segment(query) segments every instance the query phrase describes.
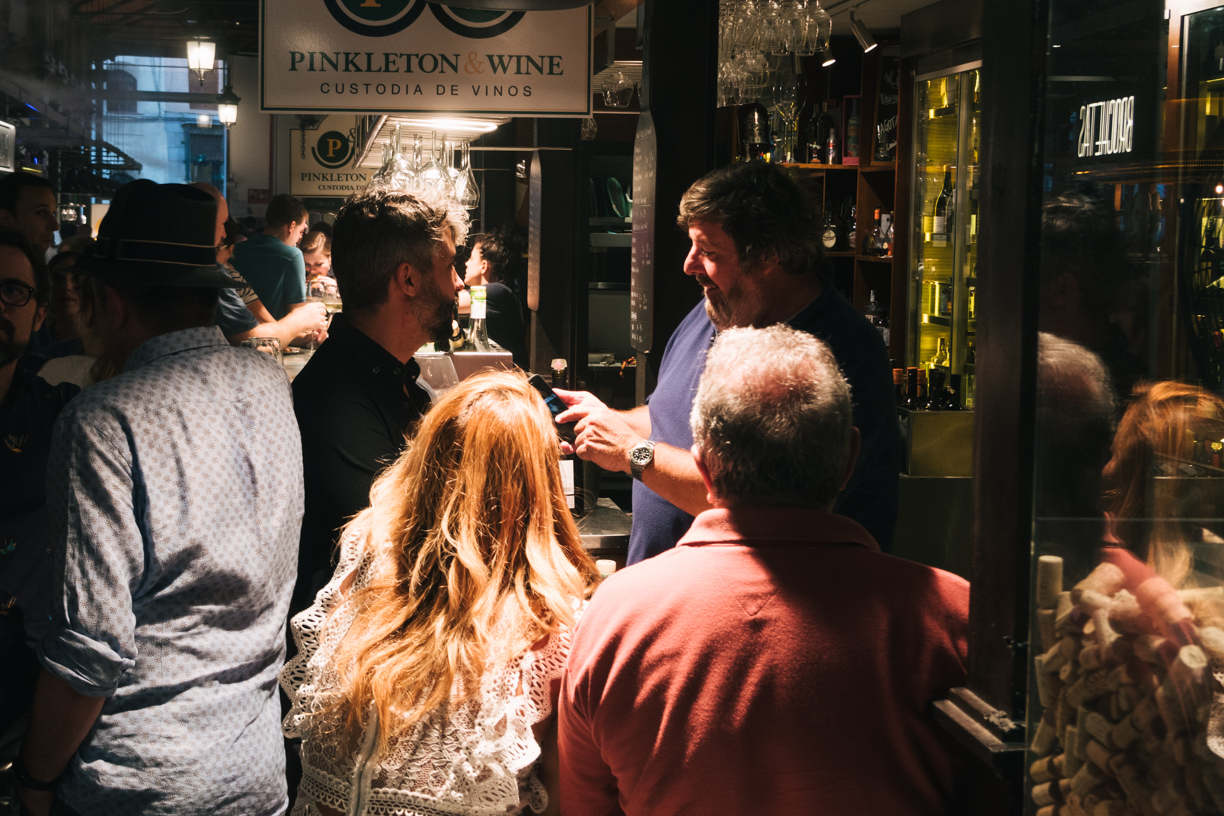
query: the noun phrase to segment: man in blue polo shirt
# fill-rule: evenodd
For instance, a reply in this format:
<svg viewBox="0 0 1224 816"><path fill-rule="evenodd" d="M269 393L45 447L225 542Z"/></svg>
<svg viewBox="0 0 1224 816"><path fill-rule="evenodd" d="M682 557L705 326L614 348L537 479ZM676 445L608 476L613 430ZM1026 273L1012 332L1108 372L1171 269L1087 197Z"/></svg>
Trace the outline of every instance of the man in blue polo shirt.
<svg viewBox="0 0 1224 816"><path fill-rule="evenodd" d="M588 392L558 392L572 408L556 418L558 422L577 421L576 454L609 470L633 474L633 521L628 560L633 564L671 548L687 531L695 515L711 507L690 450L693 443L689 423L694 395L705 366L706 353L719 330L784 323L816 336L829 346L851 387L854 423L862 437L862 450L850 480L834 509L864 526L886 552L890 548L896 516L900 442L888 354L880 335L825 276L817 214L804 192L785 171L773 164L754 162L717 169L694 183L681 199L678 221L693 243L683 269L701 285L706 297L682 322L668 342L660 364L658 386L646 404L628 412L613 411Z"/></svg>
<svg viewBox="0 0 1224 816"><path fill-rule="evenodd" d="M266 211L264 231L235 247L231 262L259 297L274 319L281 320L290 311L302 306L306 299L305 266L302 253L296 246L308 228L308 214L301 202L289 195L278 195L271 200Z"/></svg>

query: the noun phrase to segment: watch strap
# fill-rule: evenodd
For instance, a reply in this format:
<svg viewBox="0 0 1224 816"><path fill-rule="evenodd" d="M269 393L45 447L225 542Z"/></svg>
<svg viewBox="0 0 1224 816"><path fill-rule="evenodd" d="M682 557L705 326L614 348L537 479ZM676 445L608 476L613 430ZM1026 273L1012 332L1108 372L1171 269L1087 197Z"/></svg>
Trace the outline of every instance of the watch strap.
<svg viewBox="0 0 1224 816"><path fill-rule="evenodd" d="M40 780L32 776L24 764L22 759L19 754L13 761L11 766L18 785L23 788L30 790L48 792L54 790L59 778L49 781Z"/></svg>

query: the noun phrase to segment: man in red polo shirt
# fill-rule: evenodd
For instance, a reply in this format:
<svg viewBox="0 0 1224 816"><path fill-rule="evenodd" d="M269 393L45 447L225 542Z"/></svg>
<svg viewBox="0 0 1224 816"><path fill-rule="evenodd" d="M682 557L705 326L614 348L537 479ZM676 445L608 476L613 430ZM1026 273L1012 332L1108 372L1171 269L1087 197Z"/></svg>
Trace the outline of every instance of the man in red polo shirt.
<svg viewBox="0 0 1224 816"><path fill-rule="evenodd" d="M864 528L830 509L853 469L858 443L848 387L826 345L807 333L776 327L722 331L709 354L692 412L693 452L714 508L701 513L677 547L614 575L598 590L575 632L559 700L562 813L568 814L842 814L940 814L951 807L957 767L945 738L927 712L930 703L965 681L969 584L957 576L884 554Z"/></svg>

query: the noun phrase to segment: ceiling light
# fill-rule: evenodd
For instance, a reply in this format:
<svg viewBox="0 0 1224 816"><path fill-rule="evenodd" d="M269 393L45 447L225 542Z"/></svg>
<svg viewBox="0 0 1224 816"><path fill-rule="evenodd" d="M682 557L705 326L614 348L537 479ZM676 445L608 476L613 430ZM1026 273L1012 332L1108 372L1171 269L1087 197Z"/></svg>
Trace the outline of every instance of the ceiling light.
<svg viewBox="0 0 1224 816"><path fill-rule="evenodd" d="M217 99L219 120L228 128L236 122L239 104L241 100L234 92L231 86L227 84Z"/></svg>
<svg viewBox="0 0 1224 816"><path fill-rule="evenodd" d="M866 54L878 46L876 42L868 30L856 19L854 11L850 11L850 24L851 30Z"/></svg>
<svg viewBox="0 0 1224 816"><path fill-rule="evenodd" d="M832 54L831 50L826 50L822 56L822 67L828 67L832 65L836 62L836 58Z"/></svg>
<svg viewBox="0 0 1224 816"><path fill-rule="evenodd" d="M216 44L210 41L199 39L187 40L187 58L189 70L197 74L201 87L204 82L204 75L213 70L214 66Z"/></svg>

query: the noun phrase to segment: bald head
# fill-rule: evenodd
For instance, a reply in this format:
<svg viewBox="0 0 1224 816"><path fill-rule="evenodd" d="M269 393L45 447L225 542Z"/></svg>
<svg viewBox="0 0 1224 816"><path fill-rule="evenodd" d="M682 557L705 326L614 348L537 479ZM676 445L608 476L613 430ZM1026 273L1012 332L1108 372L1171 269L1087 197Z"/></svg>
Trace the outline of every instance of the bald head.
<svg viewBox="0 0 1224 816"><path fill-rule="evenodd" d="M215 186L200 182L196 182L188 185L201 190L212 196L217 206L215 237L215 245L219 247L225 236L225 230L224 226L229 216L228 205L222 193Z"/></svg>

